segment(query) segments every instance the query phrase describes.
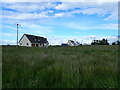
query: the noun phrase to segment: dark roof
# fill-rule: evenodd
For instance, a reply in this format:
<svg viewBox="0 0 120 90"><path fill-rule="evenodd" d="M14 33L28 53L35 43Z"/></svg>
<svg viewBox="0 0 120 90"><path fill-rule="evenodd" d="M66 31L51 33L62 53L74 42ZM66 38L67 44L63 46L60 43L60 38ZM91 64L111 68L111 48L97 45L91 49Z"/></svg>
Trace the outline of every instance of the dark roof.
<svg viewBox="0 0 120 90"><path fill-rule="evenodd" d="M43 37L33 35L27 34L23 34L25 35L26 35L26 36L30 41L32 43L42 43L40 44L44 43L48 43L47 39Z"/></svg>
<svg viewBox="0 0 120 90"><path fill-rule="evenodd" d="M68 46L68 44L62 43L61 46Z"/></svg>
<svg viewBox="0 0 120 90"><path fill-rule="evenodd" d="M73 40L69 40L73 43L75 42Z"/></svg>

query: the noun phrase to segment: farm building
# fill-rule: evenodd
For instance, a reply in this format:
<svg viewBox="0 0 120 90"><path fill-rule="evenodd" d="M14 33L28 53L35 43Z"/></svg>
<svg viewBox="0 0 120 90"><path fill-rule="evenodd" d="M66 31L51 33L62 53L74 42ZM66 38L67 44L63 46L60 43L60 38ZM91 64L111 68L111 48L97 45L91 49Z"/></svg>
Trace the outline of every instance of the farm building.
<svg viewBox="0 0 120 90"><path fill-rule="evenodd" d="M38 36L26 34L24 34L21 38L19 42L19 46L33 47L48 47L49 43L46 38Z"/></svg>
<svg viewBox="0 0 120 90"><path fill-rule="evenodd" d="M80 43L72 40L68 40L67 45L72 46L79 46L80 44Z"/></svg>

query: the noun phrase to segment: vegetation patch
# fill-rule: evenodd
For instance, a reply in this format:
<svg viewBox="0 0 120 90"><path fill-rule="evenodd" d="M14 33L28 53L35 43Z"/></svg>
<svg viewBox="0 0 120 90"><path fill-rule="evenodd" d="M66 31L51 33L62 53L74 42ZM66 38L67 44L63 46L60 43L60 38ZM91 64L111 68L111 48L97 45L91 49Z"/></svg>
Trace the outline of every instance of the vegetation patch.
<svg viewBox="0 0 120 90"><path fill-rule="evenodd" d="M32 48L22 47L17 48L13 46L6 47L8 46L3 46L2 51L3 51L2 56L2 67L3 71L2 76L2 82L3 88L118 88L119 86L117 80L117 76L119 76L117 72L118 58L118 46L116 45L111 46L105 45L92 45L94 46L90 46L62 47L52 47L40 48L30 47Z"/></svg>

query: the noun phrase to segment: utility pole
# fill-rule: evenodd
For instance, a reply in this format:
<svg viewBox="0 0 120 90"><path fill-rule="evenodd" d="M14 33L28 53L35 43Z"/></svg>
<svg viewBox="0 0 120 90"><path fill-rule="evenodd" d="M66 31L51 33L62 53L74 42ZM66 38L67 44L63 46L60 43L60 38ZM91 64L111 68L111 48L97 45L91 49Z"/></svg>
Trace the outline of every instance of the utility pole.
<svg viewBox="0 0 120 90"><path fill-rule="evenodd" d="M21 26L21 25L17 23L16 26L17 24L17 37L16 48L18 48L18 27Z"/></svg>

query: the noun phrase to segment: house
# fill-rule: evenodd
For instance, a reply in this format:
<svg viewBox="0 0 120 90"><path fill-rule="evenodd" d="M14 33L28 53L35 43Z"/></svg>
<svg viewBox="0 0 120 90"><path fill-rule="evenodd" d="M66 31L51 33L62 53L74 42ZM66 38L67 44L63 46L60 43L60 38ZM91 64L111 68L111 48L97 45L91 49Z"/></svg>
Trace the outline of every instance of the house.
<svg viewBox="0 0 120 90"><path fill-rule="evenodd" d="M72 40L68 40L67 45L72 46L79 46L80 44L80 43Z"/></svg>
<svg viewBox="0 0 120 90"><path fill-rule="evenodd" d="M38 36L26 34L24 34L21 38L19 42L19 46L33 47L48 47L49 43L46 38Z"/></svg>

